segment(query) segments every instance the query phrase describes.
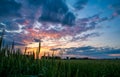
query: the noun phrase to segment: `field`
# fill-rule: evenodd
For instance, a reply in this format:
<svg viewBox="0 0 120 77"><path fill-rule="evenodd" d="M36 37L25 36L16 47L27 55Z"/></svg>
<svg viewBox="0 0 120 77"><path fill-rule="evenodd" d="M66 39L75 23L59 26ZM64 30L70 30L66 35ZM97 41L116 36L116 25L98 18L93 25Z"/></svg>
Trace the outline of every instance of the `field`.
<svg viewBox="0 0 120 77"><path fill-rule="evenodd" d="M10 47L8 45L4 46L3 43L3 39L4 31L2 35L0 38L0 77L120 77L120 60L63 60L59 59L59 60L54 58L54 54L53 54L51 59L44 59L46 58L40 59L35 59L34 52L32 55L28 55L22 54L21 55L20 50L15 50L14 47L14 40ZM40 52L41 45L39 42L39 50L36 55L38 55ZM26 53L26 50L25 51Z"/></svg>
<svg viewBox="0 0 120 77"><path fill-rule="evenodd" d="M13 54L15 55L10 55L7 57L4 56L0 57L0 77L2 76L3 77L120 77L120 60L61 60L49 59L51 60L43 59L40 60L32 58L32 56L30 57L25 56L17 54Z"/></svg>

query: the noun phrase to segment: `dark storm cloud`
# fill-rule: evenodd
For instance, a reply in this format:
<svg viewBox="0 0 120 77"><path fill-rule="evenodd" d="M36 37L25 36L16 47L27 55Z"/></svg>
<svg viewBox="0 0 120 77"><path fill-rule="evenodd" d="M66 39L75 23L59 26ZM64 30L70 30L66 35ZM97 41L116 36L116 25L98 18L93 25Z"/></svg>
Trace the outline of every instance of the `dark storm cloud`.
<svg viewBox="0 0 120 77"><path fill-rule="evenodd" d="M36 42L40 42L40 39L38 39L34 38L35 43Z"/></svg>
<svg viewBox="0 0 120 77"><path fill-rule="evenodd" d="M108 17L104 17L100 19L99 22L103 22L109 20L109 18Z"/></svg>
<svg viewBox="0 0 120 77"><path fill-rule="evenodd" d="M110 9L111 7L114 11L111 17L109 18L114 19L116 16L117 18L120 14L120 1L118 0L117 0L112 4L110 5Z"/></svg>
<svg viewBox="0 0 120 77"><path fill-rule="evenodd" d="M14 15L19 16L18 10L20 9L21 5L21 4L15 2L15 0L0 0L0 17L3 16L10 16Z"/></svg>
<svg viewBox="0 0 120 77"><path fill-rule="evenodd" d="M120 15L120 0L119 3L113 4L112 6L114 9L116 13Z"/></svg>
<svg viewBox="0 0 120 77"><path fill-rule="evenodd" d="M4 24L0 24L0 30L5 28L5 25Z"/></svg>
<svg viewBox="0 0 120 77"><path fill-rule="evenodd" d="M25 40L27 41L27 39L30 43L31 42L33 41L31 36L25 35L25 34L21 32L22 33L9 32L6 31L5 34L5 38L4 36L5 41L9 42L9 43L13 42L14 39L15 45L24 45L22 46L26 45Z"/></svg>
<svg viewBox="0 0 120 77"><path fill-rule="evenodd" d="M6 21L2 23L6 24L5 25L5 29L9 31L19 30L19 27L17 23L9 21Z"/></svg>
<svg viewBox="0 0 120 77"><path fill-rule="evenodd" d="M0 30L4 29L10 31L19 30L19 27L17 23L9 21L5 21L1 23L0 26Z"/></svg>
<svg viewBox="0 0 120 77"><path fill-rule="evenodd" d="M31 5L38 6L43 4L48 0L27 0Z"/></svg>
<svg viewBox="0 0 120 77"><path fill-rule="evenodd" d="M90 57L90 56L93 57L106 58L114 58L117 56L110 56L110 54L120 54L120 49L118 49L107 47L95 47L89 46L86 46L82 47L75 47L63 49L65 50L67 55L84 55Z"/></svg>
<svg viewBox="0 0 120 77"><path fill-rule="evenodd" d="M12 45L13 41L14 40L9 40L8 38L4 38L4 45L8 46L6 45ZM17 46L24 46L26 45L22 43L17 41L14 41L14 45Z"/></svg>
<svg viewBox="0 0 120 77"><path fill-rule="evenodd" d="M75 4L74 3L74 7L76 10L80 10L84 8L88 1L89 0L77 0Z"/></svg>
<svg viewBox="0 0 120 77"><path fill-rule="evenodd" d="M67 49L68 51L67 53L72 53L72 52L76 54L78 54L74 52L77 52L81 54L84 53L95 53L108 54L117 54L115 53L119 54L120 53L120 49L116 49L107 47L108 48L100 47L95 47L87 46L83 47L73 48ZM79 51L83 51L84 52L79 52ZM68 50L72 50L70 51Z"/></svg>
<svg viewBox="0 0 120 77"><path fill-rule="evenodd" d="M105 17L101 18L100 15L101 14L92 15L94 16L79 19L78 20L74 14L74 12L70 11L70 7L69 9L68 6L65 0L0 0L0 19L3 18L3 19L6 18L5 20L1 22L5 24L6 25L0 25L0 29L5 28L10 31L19 30L19 28L18 24L20 24L22 27L22 32L23 30L27 31L32 34L34 32L30 31L27 30L31 29L33 30L34 25L33 24L38 20L42 25L43 26L38 29L46 33L57 34L61 33L61 37L63 36L70 35L74 37L75 36L78 34L80 34L89 30L94 30L99 23L105 21L109 19L110 18ZM31 38L32 35L26 36L19 34L15 33L17 34L6 34L8 39L13 38L11 39L15 39L15 41L23 42L22 41L27 38ZM87 4L88 0L77 0L74 6L75 9L77 10L81 10ZM100 36L98 35L100 34L94 33L90 34L87 34L82 37L77 37L72 40L78 40L80 39L85 40L90 37ZM59 23L63 25L61 30L50 29L46 31L51 25L49 24L50 22L53 26L54 25ZM119 6L113 5L116 9L114 10L119 13ZM10 20L3 16L7 16L12 17L12 20ZM22 17L17 18L12 16L12 15L16 16L20 15ZM32 40L33 41L38 42L38 41L35 36L34 38L36 38ZM43 22L47 22L45 23L49 26L45 26ZM68 25L68 27L63 27L64 25ZM9 20L6 23L6 19ZM31 42L31 40L30 40L29 42ZM44 26L44 30L43 28ZM13 20L15 21L12 21Z"/></svg>
<svg viewBox="0 0 120 77"><path fill-rule="evenodd" d="M4 46L11 45L12 45L13 40L15 45L24 46L25 44L21 41L24 39L21 38L22 36L18 39L19 33L13 33L7 32L5 31L4 35L3 39L4 38L3 40ZM2 33L3 32L0 32L0 37Z"/></svg>
<svg viewBox="0 0 120 77"><path fill-rule="evenodd" d="M64 24L62 25L67 25L71 26L74 25L75 21L75 14L74 16L73 12L70 12L68 6L69 5L67 5L65 0L16 0L16 2L22 5L20 10L19 12L22 17L23 19L23 17L25 18L32 17L32 19L36 19L40 21L41 22L57 23Z"/></svg>
<svg viewBox="0 0 120 77"><path fill-rule="evenodd" d="M69 12L65 15L65 16L62 23L63 25L67 24L68 25L74 25L75 23L75 17L73 13Z"/></svg>
<svg viewBox="0 0 120 77"><path fill-rule="evenodd" d="M14 21L22 25L25 23L25 19L18 19Z"/></svg>
<svg viewBox="0 0 120 77"><path fill-rule="evenodd" d="M44 3L42 6L42 11L40 12L42 12L40 17L39 20L40 21L44 21L56 23L60 23L66 25L70 25L70 26L74 24L75 20L75 15L71 12L69 12L69 9L67 5L65 0L48 0L45 2Z"/></svg>
<svg viewBox="0 0 120 77"><path fill-rule="evenodd" d="M84 46L86 47L77 47L67 48L66 50L68 55L69 54L76 54L87 53L85 52L89 53L96 52L97 49L94 47L88 46Z"/></svg>

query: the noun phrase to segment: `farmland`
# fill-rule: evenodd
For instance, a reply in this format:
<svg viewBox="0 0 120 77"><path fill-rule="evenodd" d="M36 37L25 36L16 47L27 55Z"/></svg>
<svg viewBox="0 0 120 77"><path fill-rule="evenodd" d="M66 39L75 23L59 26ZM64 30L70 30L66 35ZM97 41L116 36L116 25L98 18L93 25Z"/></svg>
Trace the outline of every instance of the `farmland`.
<svg viewBox="0 0 120 77"><path fill-rule="evenodd" d="M0 0L0 77L120 77L120 0Z"/></svg>
<svg viewBox="0 0 120 77"><path fill-rule="evenodd" d="M0 77L112 77L120 77L120 60L69 60L55 59L54 57L54 53L50 59L48 58L44 58L40 59L36 58L35 60L35 54L38 55L40 53L40 49L37 53L34 53L30 55L21 54L19 49L17 50L14 49L14 40L11 47L5 46L3 46L3 37L4 33L3 33L0 39ZM39 50L41 47L41 45L39 41Z"/></svg>
<svg viewBox="0 0 120 77"><path fill-rule="evenodd" d="M25 55L16 54L12 55L12 54L7 57L3 56L0 56L0 76L5 77L112 77L120 77L120 60L65 60L45 59L37 60L39 59L33 59L32 55L31 57L23 56Z"/></svg>

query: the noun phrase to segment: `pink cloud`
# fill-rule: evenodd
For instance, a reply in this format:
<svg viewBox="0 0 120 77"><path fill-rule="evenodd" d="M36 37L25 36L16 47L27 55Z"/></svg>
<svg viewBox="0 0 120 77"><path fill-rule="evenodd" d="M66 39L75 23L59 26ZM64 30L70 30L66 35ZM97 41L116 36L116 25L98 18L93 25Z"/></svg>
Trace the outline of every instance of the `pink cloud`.
<svg viewBox="0 0 120 77"><path fill-rule="evenodd" d="M109 54L109 56L118 57L120 57L120 54Z"/></svg>

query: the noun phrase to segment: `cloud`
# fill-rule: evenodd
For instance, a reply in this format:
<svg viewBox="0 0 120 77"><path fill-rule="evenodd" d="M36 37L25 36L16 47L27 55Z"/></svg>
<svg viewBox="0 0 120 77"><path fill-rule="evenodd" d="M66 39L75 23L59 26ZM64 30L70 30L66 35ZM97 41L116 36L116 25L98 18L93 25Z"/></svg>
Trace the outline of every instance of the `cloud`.
<svg viewBox="0 0 120 77"><path fill-rule="evenodd" d="M116 57L120 57L120 54L109 54L109 56Z"/></svg>
<svg viewBox="0 0 120 77"><path fill-rule="evenodd" d="M12 45L13 40L7 39L9 38L4 38L4 44L5 46L9 46ZM14 41L14 45L17 46L25 46L25 44L18 41Z"/></svg>
<svg viewBox="0 0 120 77"><path fill-rule="evenodd" d="M21 4L18 3L13 0L0 0L0 17L5 16L19 16L18 10L21 8Z"/></svg>
<svg viewBox="0 0 120 77"><path fill-rule="evenodd" d="M89 0L76 0L75 5L74 3L74 7L76 10L80 10L84 8L88 1Z"/></svg>
<svg viewBox="0 0 120 77"><path fill-rule="evenodd" d="M1 1L2 4L9 4L9 6L5 5L4 5L0 8L1 12L3 8L4 9L6 10L2 12L4 13L8 13L6 14L12 16L12 14L16 16L17 16L18 13L20 15L19 20L21 19L21 21L23 20L24 22L24 19L33 19L32 21L33 23L36 19L37 20L41 23L44 22L49 23L47 22L52 23L59 23L65 25L71 26L74 25L75 19L75 14L74 16L73 12L70 12L65 0L14 0L16 1L12 0L4 0L6 1ZM14 17L15 20L18 17ZM7 12L8 11L10 12Z"/></svg>
<svg viewBox="0 0 120 77"><path fill-rule="evenodd" d="M4 25L6 30L10 31L19 30L19 27L17 23L9 21L2 22L6 25Z"/></svg>
<svg viewBox="0 0 120 77"><path fill-rule="evenodd" d="M71 11L68 5L65 0L0 0L0 23L4 23L1 25L0 24L0 29L5 28L7 28L5 29L11 33L6 33L6 38L9 39L13 39L18 42L18 41L24 43L24 44L28 44L33 41L38 42L38 38L46 39L50 40L53 39L58 40L67 36L73 37L72 40L76 41L80 40L84 41L90 37L92 38L98 36L100 36L99 32L97 33L91 33L78 37L74 37L84 32L91 31L95 29L99 23L109 20L109 17L100 17L101 13L95 14L91 16L85 18L81 18L77 17L74 13L74 11ZM87 4L88 0L76 0L76 1L73 7L77 10L81 10L83 9L86 4ZM116 7L115 11L119 10L119 5L115 6L116 5L112 5L115 9ZM13 16L17 16L20 15L20 17L15 17ZM10 17L12 19L7 19ZM80 15L80 11L79 12L77 11ZM15 31L17 32L12 32ZM14 34L9 34L12 33Z"/></svg>
<svg viewBox="0 0 120 77"><path fill-rule="evenodd" d="M118 0L116 0L115 3L114 3L110 6L114 11L111 17L111 19L113 19L118 16L120 16L120 1Z"/></svg>
<svg viewBox="0 0 120 77"><path fill-rule="evenodd" d="M120 57L119 55L120 53L120 49L118 49L107 47L96 47L88 46L85 46L81 47L74 47L68 48L64 48L65 52L66 52L65 55L76 55L76 57L82 55L84 55L90 57L103 58L113 58ZM62 50L61 48L60 50ZM59 49L59 48L58 47L58 49Z"/></svg>
<svg viewBox="0 0 120 77"><path fill-rule="evenodd" d="M58 24L42 23L40 24L38 21L37 23L31 21L34 21L31 19L26 19L28 18L22 19L18 19L14 21L17 23L18 23L23 26L22 29L23 30L22 33L24 33L24 31L27 31L28 35L27 33L27 37L31 38L31 41L30 39L28 40L23 38L24 41L28 41L23 43L27 43L29 42L36 41L33 39L40 38L44 39L47 38L52 39L56 39L58 40L67 36L69 36L73 37L71 41L76 41L80 40L84 41L88 39L89 37L93 37L100 36L100 34L98 33L94 33L86 34L82 36L78 37L74 37L77 35L90 30L94 30L99 22L102 18L100 18L98 14L96 15L94 15L90 17L78 19L75 25L76 26L65 26ZM23 34L22 36L24 37ZM34 23L34 25L32 24Z"/></svg>
<svg viewBox="0 0 120 77"><path fill-rule="evenodd" d="M48 0L27 0L31 5L38 6L43 4Z"/></svg>
<svg viewBox="0 0 120 77"><path fill-rule="evenodd" d="M41 15L39 19L39 21L43 21L56 23L60 23L64 25L70 25L70 26L74 24L75 20L75 15L71 12L69 12L69 9L67 5L65 0L49 0L45 2L44 3L42 6Z"/></svg>
<svg viewBox="0 0 120 77"><path fill-rule="evenodd" d="M93 32L93 33L84 34L80 36L76 36L72 38L71 43L73 41L74 42L79 40L80 41L86 41L90 38L99 37L100 35L101 34L97 32Z"/></svg>
<svg viewBox="0 0 120 77"><path fill-rule="evenodd" d="M120 14L120 2L118 3L112 5L112 6L115 11L119 16Z"/></svg>
<svg viewBox="0 0 120 77"><path fill-rule="evenodd" d="M6 26L2 23L0 23L0 29L4 29L5 27Z"/></svg>
<svg viewBox="0 0 120 77"><path fill-rule="evenodd" d="M25 46L25 43L22 42L23 39L23 36L21 36L20 38L18 36L21 35L19 33L16 34L16 33L9 33L9 32L5 32L4 34L5 34L4 37L3 37L4 39L3 39L4 46L9 46L12 45L13 40L14 41L15 46ZM2 32L0 32L0 36L1 36ZM22 37L22 38L21 38ZM19 39L18 39L19 38Z"/></svg>
<svg viewBox="0 0 120 77"><path fill-rule="evenodd" d="M86 47L77 47L67 48L66 50L67 54L77 54L86 53L87 51L87 53L91 52L89 53L94 52L96 52L96 48L94 47L88 46L84 46Z"/></svg>
<svg viewBox="0 0 120 77"><path fill-rule="evenodd" d="M62 22L63 25L67 25L66 24L71 26L72 25L76 24L75 23L75 18L76 18L72 12L68 12L65 16Z"/></svg>
<svg viewBox="0 0 120 77"><path fill-rule="evenodd" d="M100 33L93 32L95 33L86 34L82 35L84 36L79 38L83 41L86 40L91 37L96 37L100 36Z"/></svg>
<svg viewBox="0 0 120 77"><path fill-rule="evenodd" d="M40 39L36 39L35 37L34 41L36 42L40 42Z"/></svg>

